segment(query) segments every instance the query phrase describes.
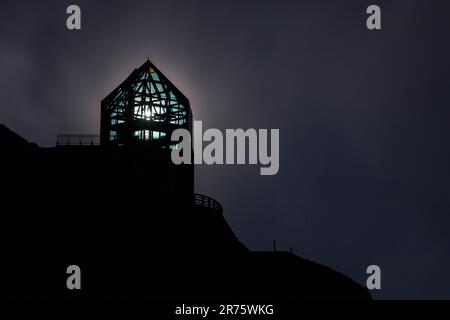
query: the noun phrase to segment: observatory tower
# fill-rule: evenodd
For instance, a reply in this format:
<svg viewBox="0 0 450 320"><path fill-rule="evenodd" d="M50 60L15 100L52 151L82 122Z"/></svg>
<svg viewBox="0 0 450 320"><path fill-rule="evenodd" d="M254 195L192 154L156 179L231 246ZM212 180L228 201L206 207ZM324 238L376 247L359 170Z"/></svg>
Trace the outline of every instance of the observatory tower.
<svg viewBox="0 0 450 320"><path fill-rule="evenodd" d="M188 99L148 60L139 68L134 70L129 77L106 97L101 102L101 131L100 140L102 145L143 145L156 147L167 148L171 146L170 138L173 131L179 128L192 129L192 115Z"/></svg>
<svg viewBox="0 0 450 320"><path fill-rule="evenodd" d="M100 147L109 151L113 154L122 154L117 162L126 163L123 159L131 155L132 166L134 171L138 170L142 178L150 182L147 191L151 189L152 197L169 197L170 203L193 203L200 207L215 211L222 212L222 207L217 201L204 195L194 194L194 168L193 164L174 165L171 160L171 152L177 143L171 141L171 136L173 131L180 128L187 129L192 135L192 114L189 101L168 79L157 67L147 60L142 66L136 69L115 89L101 102L101 114Z"/></svg>

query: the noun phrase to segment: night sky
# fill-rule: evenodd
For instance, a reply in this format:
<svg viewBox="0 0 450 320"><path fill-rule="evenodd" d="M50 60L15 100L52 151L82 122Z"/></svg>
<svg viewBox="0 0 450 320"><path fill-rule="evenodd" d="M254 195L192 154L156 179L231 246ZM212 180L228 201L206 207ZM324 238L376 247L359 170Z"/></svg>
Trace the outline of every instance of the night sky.
<svg viewBox="0 0 450 320"><path fill-rule="evenodd" d="M2 1L0 13L0 122L41 146L54 146L57 133L99 133L100 101L148 58L190 99L194 120L202 120L204 128L280 128L280 170L277 176L259 176L259 166L196 166L196 191L215 197L224 205L226 218L240 240L252 250L271 250L275 238L280 250L292 249L301 256L331 267L365 285L367 265L378 264L382 272L382 291L370 293L376 298L450 298L450 158L449 145L450 93L449 89L450 53L450 4L446 1L316 1L229 1ZM382 9L382 30L373 32L366 29L366 7L377 3ZM82 31L68 31L66 27L66 7L77 3L82 9Z"/></svg>

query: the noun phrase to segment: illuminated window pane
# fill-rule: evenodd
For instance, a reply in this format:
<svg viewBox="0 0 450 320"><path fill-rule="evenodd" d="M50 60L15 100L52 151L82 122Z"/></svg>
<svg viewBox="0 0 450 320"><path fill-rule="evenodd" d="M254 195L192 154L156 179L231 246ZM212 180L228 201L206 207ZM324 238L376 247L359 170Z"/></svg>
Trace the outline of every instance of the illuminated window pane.
<svg viewBox="0 0 450 320"><path fill-rule="evenodd" d="M153 83L150 84L151 94L155 94L156 92L155 88L153 84Z"/></svg>
<svg viewBox="0 0 450 320"><path fill-rule="evenodd" d="M163 86L161 85L163 84L157 83L156 82L156 86L159 92L163 92L164 90Z"/></svg>
<svg viewBox="0 0 450 320"><path fill-rule="evenodd" d="M158 74L156 72L152 72L151 75L153 79L153 80L158 81L160 81Z"/></svg>
<svg viewBox="0 0 450 320"><path fill-rule="evenodd" d="M114 141L117 140L117 132L115 131L110 131L110 141Z"/></svg>
<svg viewBox="0 0 450 320"><path fill-rule="evenodd" d="M150 108L147 106L145 106L145 118L146 120L150 120L152 115Z"/></svg>

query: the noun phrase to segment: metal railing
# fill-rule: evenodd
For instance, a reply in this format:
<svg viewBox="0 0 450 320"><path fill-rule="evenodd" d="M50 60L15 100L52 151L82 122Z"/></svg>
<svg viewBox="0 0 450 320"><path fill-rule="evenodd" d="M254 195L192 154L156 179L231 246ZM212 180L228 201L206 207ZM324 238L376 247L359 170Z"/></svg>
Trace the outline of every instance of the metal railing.
<svg viewBox="0 0 450 320"><path fill-rule="evenodd" d="M223 209L220 203L214 199L210 197L204 195L198 194L194 194L194 204L200 206L213 210L217 211L221 213L223 212Z"/></svg>
<svg viewBox="0 0 450 320"><path fill-rule="evenodd" d="M58 134L57 137L56 145L59 146L96 146L100 145L100 135L82 134Z"/></svg>

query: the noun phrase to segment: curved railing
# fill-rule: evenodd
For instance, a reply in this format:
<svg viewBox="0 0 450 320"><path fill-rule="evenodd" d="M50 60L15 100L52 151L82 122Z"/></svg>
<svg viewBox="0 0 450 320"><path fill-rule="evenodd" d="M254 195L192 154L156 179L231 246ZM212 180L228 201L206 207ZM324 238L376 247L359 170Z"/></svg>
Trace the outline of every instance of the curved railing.
<svg viewBox="0 0 450 320"><path fill-rule="evenodd" d="M194 194L194 204L203 207L222 213L223 209L220 203L216 200L210 197L204 195L198 194Z"/></svg>

